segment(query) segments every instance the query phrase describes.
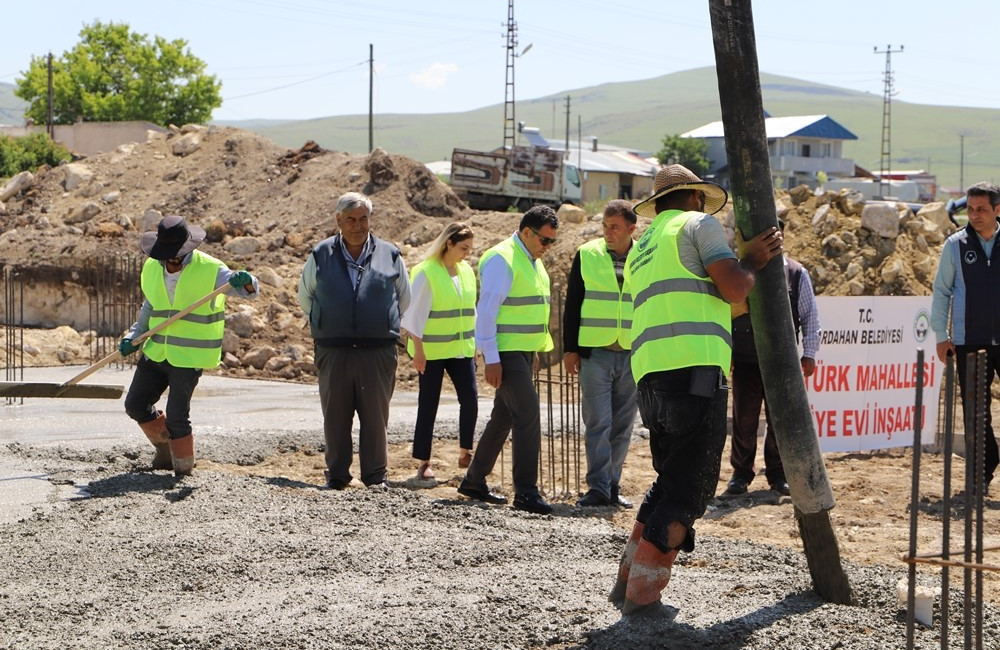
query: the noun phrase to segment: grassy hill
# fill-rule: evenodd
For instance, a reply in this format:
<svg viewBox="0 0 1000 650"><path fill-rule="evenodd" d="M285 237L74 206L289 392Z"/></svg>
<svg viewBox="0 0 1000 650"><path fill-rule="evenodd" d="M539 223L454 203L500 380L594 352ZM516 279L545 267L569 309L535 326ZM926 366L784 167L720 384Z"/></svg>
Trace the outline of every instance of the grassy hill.
<svg viewBox="0 0 1000 650"><path fill-rule="evenodd" d="M0 82L0 124L13 125L19 126L23 124L24 120L23 114L28 105L12 93L16 87L12 84Z"/></svg>
<svg viewBox="0 0 1000 650"><path fill-rule="evenodd" d="M683 132L721 118L715 68L701 68L639 81L605 84L517 102L515 119L540 128L550 140L565 141L565 96L571 95L571 140L576 140L577 114L582 117L584 140L594 134L603 142L656 152L664 135ZM1000 110L919 105L896 101L892 105L892 167L896 169L926 168L937 175L939 187L959 187L960 135L965 135L965 185L978 180L1000 180L1000 128ZM878 171L880 160L883 97L781 76L762 74L762 89L765 109L773 116L828 114L860 138L845 144L845 155L867 169ZM452 148L493 149L502 143L503 104L501 103L468 112L430 115L383 114L375 116L375 145L424 161L449 159ZM353 115L291 122L270 126L234 124L258 132L285 146L298 147L311 138L327 148L360 153L368 150L368 115ZM556 132L552 133L554 103Z"/></svg>

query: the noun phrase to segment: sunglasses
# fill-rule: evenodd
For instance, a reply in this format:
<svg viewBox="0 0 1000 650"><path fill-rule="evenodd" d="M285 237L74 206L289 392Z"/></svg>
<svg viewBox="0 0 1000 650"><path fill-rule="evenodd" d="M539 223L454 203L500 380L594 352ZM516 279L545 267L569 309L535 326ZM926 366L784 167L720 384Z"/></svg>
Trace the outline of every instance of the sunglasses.
<svg viewBox="0 0 1000 650"><path fill-rule="evenodd" d="M544 246L549 246L554 244L558 240L555 238L547 237L540 234L539 231L534 228L531 228L532 232L538 237L540 243Z"/></svg>

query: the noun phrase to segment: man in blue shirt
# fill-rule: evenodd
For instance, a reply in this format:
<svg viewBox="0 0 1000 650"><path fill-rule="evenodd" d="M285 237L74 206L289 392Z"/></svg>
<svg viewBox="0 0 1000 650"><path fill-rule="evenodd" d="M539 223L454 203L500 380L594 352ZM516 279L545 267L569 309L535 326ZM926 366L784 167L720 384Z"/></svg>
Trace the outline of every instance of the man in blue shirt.
<svg viewBox="0 0 1000 650"><path fill-rule="evenodd" d="M963 403L966 398L965 375L968 355L980 351L987 352L987 381L991 383L1000 366L1000 264L991 265L1000 240L997 236L1000 211L1000 187L993 183L979 182L967 190L968 225L948 238L943 247L933 290L931 325L936 337L938 357L944 362L949 355L956 355L957 371ZM987 490L998 465L998 447L992 426L991 407L991 390L986 390L986 427L983 480ZM973 423L965 422L966 432L971 432ZM952 321L952 332L948 330L949 313Z"/></svg>

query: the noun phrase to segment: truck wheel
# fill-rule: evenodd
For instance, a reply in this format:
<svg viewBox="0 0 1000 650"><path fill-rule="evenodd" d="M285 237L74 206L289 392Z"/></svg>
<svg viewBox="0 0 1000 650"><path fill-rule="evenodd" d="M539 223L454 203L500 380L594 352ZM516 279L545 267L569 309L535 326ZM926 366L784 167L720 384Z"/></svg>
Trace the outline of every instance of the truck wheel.
<svg viewBox="0 0 1000 650"><path fill-rule="evenodd" d="M526 198L522 198L518 199L515 205L518 211L522 212L522 213L527 211L533 206L530 200Z"/></svg>

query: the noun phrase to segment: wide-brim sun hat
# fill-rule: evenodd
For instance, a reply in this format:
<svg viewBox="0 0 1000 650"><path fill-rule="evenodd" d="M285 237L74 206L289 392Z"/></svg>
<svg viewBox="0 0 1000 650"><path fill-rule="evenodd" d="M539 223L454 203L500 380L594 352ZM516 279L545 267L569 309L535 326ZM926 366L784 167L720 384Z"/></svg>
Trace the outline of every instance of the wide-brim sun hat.
<svg viewBox="0 0 1000 650"><path fill-rule="evenodd" d="M723 208L728 200L728 192L717 184L709 181L704 181L684 166L677 164L662 167L657 173L654 179L654 190L653 195L637 204L634 209L637 215L651 219L657 216L655 205L657 199L671 192L681 190L697 190L703 192L705 196L705 205L704 212L714 214Z"/></svg>
<svg viewBox="0 0 1000 650"><path fill-rule="evenodd" d="M188 225L183 216L169 215L162 218L156 230L147 232L142 235L140 245L143 252L153 259L164 260L183 257L199 246L205 238L206 234L205 230L195 225Z"/></svg>

